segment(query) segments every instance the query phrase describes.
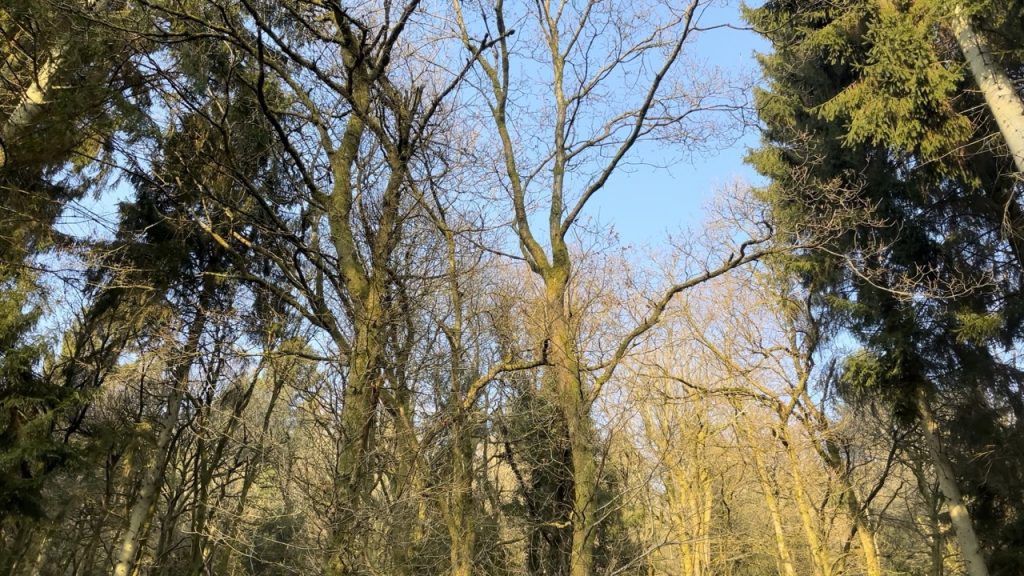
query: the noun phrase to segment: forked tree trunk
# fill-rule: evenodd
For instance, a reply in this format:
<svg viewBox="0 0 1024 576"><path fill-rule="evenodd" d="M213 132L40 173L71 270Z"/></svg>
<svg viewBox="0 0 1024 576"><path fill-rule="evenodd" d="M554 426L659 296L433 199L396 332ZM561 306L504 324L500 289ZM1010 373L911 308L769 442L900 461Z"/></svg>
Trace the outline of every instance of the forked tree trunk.
<svg viewBox="0 0 1024 576"><path fill-rule="evenodd" d="M801 522L810 551L815 576L831 576L831 564L826 547L819 536L817 528L814 521L815 513L814 507L806 490L805 481L800 470L800 458L784 424L779 426L779 434L784 443L790 468L790 472L795 497Z"/></svg>
<svg viewBox="0 0 1024 576"><path fill-rule="evenodd" d="M279 374L275 374L271 395L263 416L262 423L255 441L257 455L250 458L243 468L242 485L233 511L228 514L226 528L221 532L227 536L219 538L218 543L225 552L221 557L213 574L224 575L233 574L234 570L231 566L232 552L238 545L238 541L243 515L246 512L249 496L261 468L259 464L266 460L266 441L270 428L274 411L286 381Z"/></svg>
<svg viewBox="0 0 1024 576"><path fill-rule="evenodd" d="M837 457L825 459L833 473L840 479L843 496L848 512L854 523L864 562L865 576L882 576L881 566L873 528L871 526L867 514L867 510L862 510L860 501L850 480L848 473L838 459L838 450L833 454ZM829 446L830 454L833 447Z"/></svg>
<svg viewBox="0 0 1024 576"><path fill-rule="evenodd" d="M826 465L839 481L843 499L847 507L847 511L854 523L864 562L865 576L882 576L882 570L875 538L874 530L871 526L867 508L863 509L848 471L840 455L840 450L833 440L826 439L824 447L818 446L819 453ZM826 420L823 414L816 413L814 417L823 425ZM813 431L809 426L808 431Z"/></svg>
<svg viewBox="0 0 1024 576"><path fill-rule="evenodd" d="M692 461L684 467L681 463L675 467L671 475L672 485L669 495L674 514L683 576L706 576L711 574L711 526L713 507L713 481L703 453L707 448L708 425L703 425L698 428L695 439L695 453L689 456ZM663 454L672 449L669 441L665 441L659 448Z"/></svg>
<svg viewBox="0 0 1024 576"><path fill-rule="evenodd" d="M755 438L746 423L737 422L736 429L747 442L751 449L756 474L769 512L775 538L779 573L783 576L797 576L785 533L780 506L775 488L762 454L755 444Z"/></svg>

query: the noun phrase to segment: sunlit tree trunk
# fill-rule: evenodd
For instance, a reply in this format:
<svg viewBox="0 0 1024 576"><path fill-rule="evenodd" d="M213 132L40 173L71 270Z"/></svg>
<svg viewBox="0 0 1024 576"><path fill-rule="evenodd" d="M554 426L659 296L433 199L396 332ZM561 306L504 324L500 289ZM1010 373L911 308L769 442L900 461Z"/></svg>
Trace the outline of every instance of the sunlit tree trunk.
<svg viewBox="0 0 1024 576"><path fill-rule="evenodd" d="M932 410L927 390L919 386L916 401L923 432L937 474L940 490L945 498L950 517L960 548L960 552L965 564L969 576L988 576L989 572L983 556L970 514L965 504L951 464L943 449L939 435L939 427L938 422Z"/></svg>
<svg viewBox="0 0 1024 576"><path fill-rule="evenodd" d="M388 260L394 249L399 225L399 200L407 172L406 150L389 149L387 182L382 193L380 219L376 233L370 241L370 259L366 262L359 251L353 220L356 197L360 191L358 165L361 145L369 132L368 121L372 112L371 91L376 83L386 83L385 79L373 77L370 68L375 55L368 53L369 46L356 35L352 23L337 15L334 22L340 32L342 60L350 71L348 100L353 108L337 149L330 155L333 184L327 212L329 227L345 289L352 302L352 320L354 336L348 348L340 454L336 469L337 501L331 546L334 551L327 572L337 575L355 573L361 557L370 552L356 542L367 528L360 528L361 516L370 496L371 477L368 458L374 449L385 356L385 306Z"/></svg>
<svg viewBox="0 0 1024 576"><path fill-rule="evenodd" d="M473 483L473 445L465 414L457 414L452 425L452 485L446 510L449 536L451 540L450 559L452 576L473 576L475 541L474 503L472 495Z"/></svg>
<svg viewBox="0 0 1024 576"><path fill-rule="evenodd" d="M983 35L976 30L958 1L953 9L952 30L968 65L972 76L981 91L1014 161L1018 173L1024 174L1024 104L1016 91L1012 80L996 61L987 41Z"/></svg>
<svg viewBox="0 0 1024 576"><path fill-rule="evenodd" d="M842 497L848 513L854 525L864 563L864 568L867 576L882 576L881 564L875 538L875 534L869 518L867 509L863 509L855 487L835 441L830 436L832 432L829 428L829 420L816 406L804 388L802 407L809 415L801 420L810 437L818 440L815 444L815 449L840 486Z"/></svg>
<svg viewBox="0 0 1024 576"><path fill-rule="evenodd" d="M809 547L815 576L831 576L831 562L826 548L819 535L817 527L814 519L817 515L806 489L806 484L800 469L801 463L792 439L789 434L783 423L778 430L779 436L783 443L787 456L794 494L803 530Z"/></svg>
<svg viewBox="0 0 1024 576"><path fill-rule="evenodd" d="M797 576L784 528L780 504L778 498L778 487L771 477L771 474L761 449L757 445L754 435L746 422L739 421L734 425L740 437L744 439L750 448L756 475L769 513L775 541L779 571L784 576ZM742 420L743 416L739 415L737 420Z"/></svg>
<svg viewBox="0 0 1024 576"><path fill-rule="evenodd" d="M246 511L251 491L263 466L268 451L267 440L275 409L280 398L283 388L287 383L282 375L275 370L270 398L265 409L259 431L254 442L257 454L249 458L244 467L242 475L242 484L233 510L228 516L227 524L223 531L226 536L218 540L219 546L213 546L224 550L215 566L214 574L228 574L233 572L229 568L232 555L231 553L237 546L242 516Z"/></svg>
<svg viewBox="0 0 1024 576"><path fill-rule="evenodd" d="M4 166L10 153L9 147L16 145L18 132L29 127L43 109L54 77L63 59L62 51L54 48L47 56L37 69L33 79L23 94L18 104L5 121L0 129L0 144L0 169Z"/></svg>
<svg viewBox="0 0 1024 576"><path fill-rule="evenodd" d="M702 454L698 453L688 455L692 462L675 466L671 489L676 527L676 538L679 543L679 551L682 567L682 574L686 576L706 576L711 573L711 533L710 528L714 503L712 478ZM699 451L707 450L707 425L698 425L695 440L695 448Z"/></svg>
<svg viewBox="0 0 1024 576"><path fill-rule="evenodd" d="M203 439L197 441L197 460L192 519L190 557L188 573L195 576L201 576L205 571L210 560L212 549L209 525L215 504L211 506L212 493L210 489L215 475L226 460L226 453L229 443L238 427L242 425L242 417L263 372L262 364L255 369L246 387L240 389L234 397L227 420L212 451L208 455Z"/></svg>
<svg viewBox="0 0 1024 576"><path fill-rule="evenodd" d="M195 316L188 329L187 339L171 376L171 389L167 397L166 411L160 422L161 427L154 447L155 461L146 471L137 499L130 511L127 526L121 537L112 574L116 576L128 576L132 573L139 554L140 543L144 535L144 527L148 525L154 513L158 497L164 482L165 474L172 450L172 441L177 429L179 415L194 361L199 351L201 338L206 326L207 314L205 307L212 296L214 285L212 279L206 278L195 312Z"/></svg>
<svg viewBox="0 0 1024 576"><path fill-rule="evenodd" d="M569 267L567 258L564 264L558 264L545 275L546 289L546 319L549 333L549 376L557 405L566 425L571 459L573 484L572 531L572 544L570 560L570 576L591 576L593 569L593 555L596 520L596 494L598 483L598 474L594 450L594 431L587 390L582 382L574 332L570 323L567 302Z"/></svg>
<svg viewBox="0 0 1024 576"><path fill-rule="evenodd" d="M843 492L842 497L847 508L848 513L854 524L864 563L865 572L867 576L882 576L881 564L875 538L875 533L867 514L867 510L863 510L855 489L839 455L839 451L831 441L826 441L825 453L823 459L838 481Z"/></svg>

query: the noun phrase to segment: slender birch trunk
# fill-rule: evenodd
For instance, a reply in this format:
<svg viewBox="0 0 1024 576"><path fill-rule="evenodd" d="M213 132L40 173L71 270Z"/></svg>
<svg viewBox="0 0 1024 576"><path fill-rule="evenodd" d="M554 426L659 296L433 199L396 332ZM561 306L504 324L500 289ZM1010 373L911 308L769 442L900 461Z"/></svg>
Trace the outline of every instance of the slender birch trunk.
<svg viewBox="0 0 1024 576"><path fill-rule="evenodd" d="M952 30L968 65L972 76L982 93L1012 156L1018 173L1024 174L1024 104L1015 89L1011 79L995 60L987 40L975 30L960 4L956 4L952 21Z"/></svg>
<svg viewBox="0 0 1024 576"><path fill-rule="evenodd" d="M875 538L874 531L869 525L864 515L860 509L859 501L851 490L847 490L844 499L847 503L848 511L853 519L864 562L864 566L867 576L882 576L882 572Z"/></svg>
<svg viewBox="0 0 1024 576"><path fill-rule="evenodd" d="M700 539L697 545L697 565L694 576L710 576L712 572L712 554L711 537L712 519L714 508L713 485L711 476L707 467L702 465L700 476L703 498L702 514L700 524Z"/></svg>
<svg viewBox="0 0 1024 576"><path fill-rule="evenodd" d="M848 514L854 523L863 558L866 576L883 576L874 531L870 524L866 509L862 509L857 493L836 443L832 437L831 425L829 419L816 405L808 393L806 387L802 387L800 395L802 399L801 406L805 416L798 418L810 438L817 438L822 440L814 443L815 450L823 462L840 484L843 499L847 507Z"/></svg>
<svg viewBox="0 0 1024 576"><path fill-rule="evenodd" d="M155 448L156 454L156 461L146 472L138 498L131 509L127 527L121 538L114 568L112 572L113 576L128 576L132 574L137 560L144 527L148 524L153 514L157 498L164 481L166 469L170 458L171 445L178 422L181 405L188 382L194 359L198 352L202 333L204 332L207 319L205 305L212 293L213 283L207 280L197 308L195 317L190 326L183 354L172 376L172 388L168 396L166 412L161 421L161 427Z"/></svg>
<svg viewBox="0 0 1024 576"><path fill-rule="evenodd" d="M989 572L980 547L969 512L965 504L951 464L942 447L938 430L939 426L930 404L926 390L920 388L916 394L917 407L927 445L937 473L940 489L946 500L947 507L965 565L969 576L988 576Z"/></svg>

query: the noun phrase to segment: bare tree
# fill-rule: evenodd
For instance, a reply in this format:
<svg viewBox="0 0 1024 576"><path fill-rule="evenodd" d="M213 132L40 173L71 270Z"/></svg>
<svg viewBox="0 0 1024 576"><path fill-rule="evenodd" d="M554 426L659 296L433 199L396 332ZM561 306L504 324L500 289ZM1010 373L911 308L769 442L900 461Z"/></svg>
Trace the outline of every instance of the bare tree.
<svg viewBox="0 0 1024 576"><path fill-rule="evenodd" d="M594 543L599 516L594 505L598 481L592 404L639 337L653 327L675 294L757 257L748 250L759 241L748 242L720 265L672 286L652 303L649 311L604 358L587 358L579 348L574 305L569 294L574 261L570 239L591 199L607 185L639 142L654 139L687 147L700 146L716 131L712 113L738 110L720 85L707 84L685 74L684 49L695 38L705 3L695 0L679 7L666 3L537 2L521 13L502 3L453 3L458 33L479 69L480 92L485 96L500 157L496 166L513 211L512 226L526 264L543 282L549 368L545 393L558 408L565 431L573 483L569 574L587 576L593 572ZM530 219L533 203L541 205L544 217L539 223ZM533 72L539 73L541 86L530 83ZM525 91L533 101L518 98ZM523 72L526 61L534 71Z"/></svg>

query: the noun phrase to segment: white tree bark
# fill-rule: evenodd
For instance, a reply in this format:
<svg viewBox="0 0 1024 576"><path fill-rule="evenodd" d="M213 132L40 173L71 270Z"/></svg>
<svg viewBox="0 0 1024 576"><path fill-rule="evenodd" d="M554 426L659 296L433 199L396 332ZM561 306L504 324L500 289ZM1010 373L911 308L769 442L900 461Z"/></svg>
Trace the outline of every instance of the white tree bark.
<svg viewBox="0 0 1024 576"><path fill-rule="evenodd" d="M974 79L981 91L1013 158L1018 174L1024 174L1024 103L1016 92L1013 83L1005 72L995 61L986 39L974 29L961 6L956 5L952 22L952 30L964 55Z"/></svg>
<svg viewBox="0 0 1024 576"><path fill-rule="evenodd" d="M0 139L3 143L0 147L0 167L6 165L10 147L14 144L20 131L30 126L42 109L44 105L54 77L63 60L63 49L54 49L49 56L39 67L32 82L23 94L21 100L0 128Z"/></svg>
<svg viewBox="0 0 1024 576"><path fill-rule="evenodd" d="M951 464L942 448L938 433L938 424L930 405L926 391L922 389L917 392L917 406L924 434L938 477L940 490L945 498L947 507L965 565L969 576L988 576L989 572L985 563L969 512L963 501L962 495L954 474Z"/></svg>
<svg viewBox="0 0 1024 576"><path fill-rule="evenodd" d="M166 470L171 456L171 445L177 428L181 405L184 397L194 359L198 354L201 337L206 325L206 313L204 306L212 292L212 284L207 283L200 298L200 304L189 330L185 347L172 376L171 389L168 394L166 413L161 419L161 427L155 446L155 463L145 472L139 495L130 512L128 524L118 547L117 559L111 576L131 576L134 572L146 525L150 522L156 506L157 499L164 484Z"/></svg>

